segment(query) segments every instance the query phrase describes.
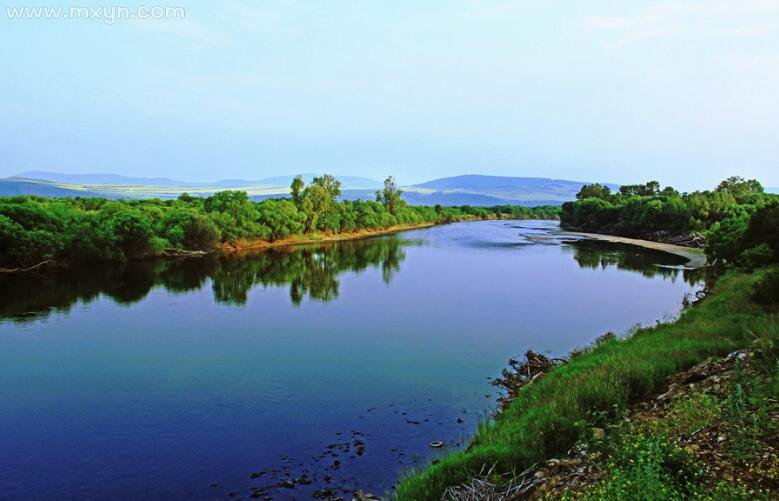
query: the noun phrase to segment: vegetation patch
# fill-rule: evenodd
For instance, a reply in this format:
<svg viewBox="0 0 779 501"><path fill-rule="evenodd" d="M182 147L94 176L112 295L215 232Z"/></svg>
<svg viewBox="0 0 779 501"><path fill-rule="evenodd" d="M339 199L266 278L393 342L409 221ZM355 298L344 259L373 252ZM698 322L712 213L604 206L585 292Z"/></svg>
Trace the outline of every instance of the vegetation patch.
<svg viewBox="0 0 779 501"><path fill-rule="evenodd" d="M314 241L341 235L369 234L373 231L475 219L557 219L560 207L522 207L518 206L476 207L409 206L401 198L402 192L391 177L385 181L384 188L376 193L376 201L340 201L341 183L330 175L315 178L307 187L300 176L291 185L291 198L253 202L244 191L223 191L204 198L183 194L175 200L111 200L100 198L43 198L34 196L0 197L0 268L26 268L51 259L59 263L111 261L178 254L182 251L211 251L244 242Z"/></svg>

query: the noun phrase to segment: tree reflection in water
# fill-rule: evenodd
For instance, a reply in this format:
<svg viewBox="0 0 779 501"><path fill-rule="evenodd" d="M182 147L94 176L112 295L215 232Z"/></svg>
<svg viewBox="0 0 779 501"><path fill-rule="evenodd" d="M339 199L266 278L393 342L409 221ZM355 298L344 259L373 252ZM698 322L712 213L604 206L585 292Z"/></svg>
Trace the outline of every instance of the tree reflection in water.
<svg viewBox="0 0 779 501"><path fill-rule="evenodd" d="M612 266L622 270L637 272L648 278L659 276L667 279L674 280L681 276L685 283L694 284L698 283L705 279L706 269L688 269L684 268L687 258L661 251L639 247L633 245L591 240L570 240L565 242L568 249L572 250L574 258L581 268L594 269L605 269Z"/></svg>
<svg viewBox="0 0 779 501"><path fill-rule="evenodd" d="M345 272L361 272L372 267L380 267L384 282L389 283L405 257L404 246L421 245L421 241L389 236L384 238L335 242L318 245L293 247L239 255L143 261L55 269L42 273L0 276L0 318L21 322L32 320L56 312L67 312L78 302L87 304L102 295L119 304L130 304L140 301L157 285L172 293L185 293L203 288L210 280L216 302L235 305L245 305L250 290L257 285L278 287L289 286L291 303L299 305L307 295L312 300L329 301L339 297L339 275Z"/></svg>
<svg viewBox="0 0 779 501"><path fill-rule="evenodd" d="M389 284L405 258L404 248L411 245L422 245L423 241L404 239L397 235L373 239L334 242L317 245L283 248L239 255L217 255L198 258L141 261L55 269L44 272L0 276L0 318L23 322L47 316L55 312L67 312L77 303L90 303L102 295L119 304L130 304L140 301L155 287L163 287L167 292L184 294L211 285L216 303L245 305L250 291L256 286L271 287L289 287L290 301L297 306L306 298L318 301L331 301L339 296L339 276L346 272L361 272L369 268L380 268L383 281ZM623 270L638 272L647 277L660 276L673 280L680 276L689 284L697 283L704 278L701 270L688 270L681 268L686 259L669 254L630 246L590 240L564 241L563 251L573 253L573 257L582 268L594 269L614 266Z"/></svg>

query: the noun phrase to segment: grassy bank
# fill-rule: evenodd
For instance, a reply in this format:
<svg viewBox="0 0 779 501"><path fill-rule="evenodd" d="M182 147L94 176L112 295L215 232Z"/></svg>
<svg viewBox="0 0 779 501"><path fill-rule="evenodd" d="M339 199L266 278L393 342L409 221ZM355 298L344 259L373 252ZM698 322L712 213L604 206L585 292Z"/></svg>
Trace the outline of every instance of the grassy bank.
<svg viewBox="0 0 779 501"><path fill-rule="evenodd" d="M511 403L494 421L482 426L468 448L445 457L435 464L402 480L397 489L398 500L439 500L447 487L460 484L479 474L484 466L495 466L495 471L501 473L520 472L539 462L564 452L581 437L581 424L597 413L607 421L619 415L632 404L644 400L661 386L670 375L690 367L709 356L725 354L758 338L774 343L779 339L779 325L776 313L770 313L754 303L752 299L754 285L767 271L763 270L749 274L732 270L720 278L706 301L685 311L677 321L639 330L628 338L606 338L573 357L566 365L555 369L534 383L524 387Z"/></svg>
<svg viewBox="0 0 779 501"><path fill-rule="evenodd" d="M558 481L546 482L536 492L536 496L551 499L640 499L762 500L775 499L779 491L779 368L777 364L777 347L767 343L754 343L750 347L733 352L725 357L708 359L689 370L673 376L663 394L636 408L622 419L606 427L602 439L594 439L592 435L581 441L574 451L589 475L579 476L578 482ZM539 476L550 473L549 462Z"/></svg>

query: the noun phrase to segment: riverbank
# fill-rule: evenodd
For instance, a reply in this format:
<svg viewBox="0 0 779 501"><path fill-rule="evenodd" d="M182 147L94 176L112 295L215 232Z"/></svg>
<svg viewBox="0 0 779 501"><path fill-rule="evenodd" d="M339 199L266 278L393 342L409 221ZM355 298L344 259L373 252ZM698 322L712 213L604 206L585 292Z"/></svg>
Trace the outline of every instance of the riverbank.
<svg viewBox="0 0 779 501"><path fill-rule="evenodd" d="M765 500L774 499L779 490L779 375L776 364L776 352L764 346L752 344L722 357L713 357L669 378L657 396L632 408L620 422L588 430L587 436L564 457L549 459L528 477L529 490L533 499L620 499L640 491L665 494L664 499L698 499Z"/></svg>
<svg viewBox="0 0 779 501"><path fill-rule="evenodd" d="M236 242L220 244L219 250L229 254L257 251L274 248L297 246L339 241L357 240L407 231L432 227L443 223L429 222L419 224L397 225L380 229L364 229L348 233L325 233L301 234L273 241L263 240L241 240Z"/></svg>
<svg viewBox="0 0 779 501"><path fill-rule="evenodd" d="M613 235L570 231L563 231L562 234L608 242L626 244L638 246L649 249L657 250L677 255L688 259L687 267L692 268L699 268L707 266L707 260L703 249L688 247L667 243L623 237Z"/></svg>
<svg viewBox="0 0 779 501"><path fill-rule="evenodd" d="M453 453L400 481L397 490L397 500L440 500L448 488L465 485L492 468L494 478L506 478L533 469L534 465L562 455L579 441L587 430L618 421L626 410L656 394L670 376L685 370L711 356L722 356L741 346L756 342L773 347L779 340L779 324L776 313L765 310L752 301L753 289L768 270L762 269L749 274L732 270L720 278L705 301L684 311L677 321L639 330L627 337L605 336L590 347L572 355L567 363L526 384L494 420L482 426L467 448Z"/></svg>
<svg viewBox="0 0 779 501"><path fill-rule="evenodd" d="M481 220L518 220L537 219L532 217L524 218L488 216L484 217L469 215L461 215L454 221L427 221L422 223L394 225L388 227L371 229L367 228L349 232L322 232L297 234L275 240L253 239L242 239L231 242L222 242L210 251L185 249L165 248L153 253L127 258L133 260L200 257L216 253L231 255L247 252L260 252L268 249L279 248L363 239L402 232L433 227L438 225ZM0 268L0 274L23 273L40 270L46 267L61 267L70 265L70 261L58 261L51 258L29 267ZM102 263L112 261L103 259Z"/></svg>

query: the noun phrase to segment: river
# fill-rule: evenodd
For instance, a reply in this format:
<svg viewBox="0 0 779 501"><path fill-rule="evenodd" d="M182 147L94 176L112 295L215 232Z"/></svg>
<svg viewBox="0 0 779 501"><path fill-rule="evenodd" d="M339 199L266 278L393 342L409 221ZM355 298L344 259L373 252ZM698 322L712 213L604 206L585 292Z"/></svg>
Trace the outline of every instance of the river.
<svg viewBox="0 0 779 501"><path fill-rule="evenodd" d="M245 498L308 499L314 490L329 488L341 495L359 488L382 494L391 488L399 474L460 446L494 410L496 393L487 378L497 376L510 357L521 355L528 348L558 356L588 344L607 331L624 334L637 324L647 325L678 315L683 297L700 287L696 271L683 269L684 258L630 246L574 239L560 233L556 223L539 221L488 221L453 224L370 239L274 250L256 254L112 264L0 277L0 498L152 499ZM439 439L448 445L439 451L428 444Z"/></svg>

